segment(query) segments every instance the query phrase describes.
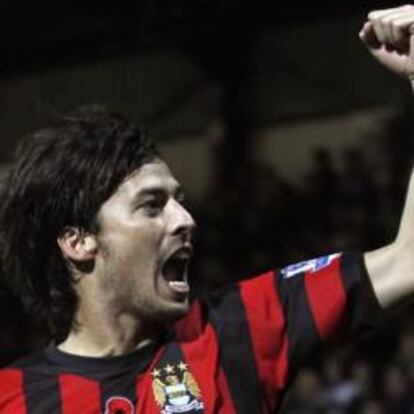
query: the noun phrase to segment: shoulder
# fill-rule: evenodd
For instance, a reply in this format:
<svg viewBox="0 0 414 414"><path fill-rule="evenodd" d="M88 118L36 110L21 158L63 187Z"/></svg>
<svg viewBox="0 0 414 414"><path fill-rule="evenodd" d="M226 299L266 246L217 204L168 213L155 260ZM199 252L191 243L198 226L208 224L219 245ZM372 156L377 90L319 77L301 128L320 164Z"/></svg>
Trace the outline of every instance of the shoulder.
<svg viewBox="0 0 414 414"><path fill-rule="evenodd" d="M23 382L23 381L27 382L27 378L43 378L46 376L51 376L55 374L55 368L53 364L46 356L44 350L39 350L22 357L23 358L18 359L0 370L0 382L4 384L5 382L10 381L16 384L20 381Z"/></svg>
<svg viewBox="0 0 414 414"><path fill-rule="evenodd" d="M0 370L0 406L2 410L6 409L9 412L19 412L25 405L26 382L27 372L38 365L39 358L39 354L35 353L22 358L1 369Z"/></svg>
<svg viewBox="0 0 414 414"><path fill-rule="evenodd" d="M44 350L40 350L33 352L22 357L13 362L7 366L4 370L22 370L31 369L42 366L49 365L50 363L48 359L46 358Z"/></svg>
<svg viewBox="0 0 414 414"><path fill-rule="evenodd" d="M56 368L52 362L47 359L44 351L38 351L21 358L0 370L0 412L18 413L25 412L36 405L40 401L50 400L56 388ZM56 411L46 411L50 413Z"/></svg>

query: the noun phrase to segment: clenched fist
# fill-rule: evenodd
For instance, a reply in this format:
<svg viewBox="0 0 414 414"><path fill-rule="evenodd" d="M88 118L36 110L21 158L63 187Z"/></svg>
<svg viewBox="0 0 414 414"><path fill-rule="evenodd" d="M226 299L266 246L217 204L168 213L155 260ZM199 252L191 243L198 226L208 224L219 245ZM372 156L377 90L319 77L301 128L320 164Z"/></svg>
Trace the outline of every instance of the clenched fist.
<svg viewBox="0 0 414 414"><path fill-rule="evenodd" d="M368 19L359 33L361 39L367 46L373 55L379 62L392 71L403 76L408 77L412 82L414 79L414 5L408 5L390 9L373 11L368 15Z"/></svg>

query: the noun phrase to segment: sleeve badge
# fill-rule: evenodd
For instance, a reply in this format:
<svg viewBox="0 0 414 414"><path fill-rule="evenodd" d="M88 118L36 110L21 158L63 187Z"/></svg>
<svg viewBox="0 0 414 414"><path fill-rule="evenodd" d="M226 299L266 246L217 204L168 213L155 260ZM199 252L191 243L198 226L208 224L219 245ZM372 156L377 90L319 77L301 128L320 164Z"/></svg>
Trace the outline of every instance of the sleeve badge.
<svg viewBox="0 0 414 414"><path fill-rule="evenodd" d="M328 266L336 259L342 255L339 253L329 255L317 258L311 260L305 261L290 265L281 270L281 273L284 279L287 279L302 273L307 272L314 273Z"/></svg>

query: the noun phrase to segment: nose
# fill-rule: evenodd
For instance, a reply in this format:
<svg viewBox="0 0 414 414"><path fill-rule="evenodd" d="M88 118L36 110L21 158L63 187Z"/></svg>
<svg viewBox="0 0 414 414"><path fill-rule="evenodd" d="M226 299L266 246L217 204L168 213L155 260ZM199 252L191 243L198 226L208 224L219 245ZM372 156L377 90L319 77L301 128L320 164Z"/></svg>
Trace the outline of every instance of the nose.
<svg viewBox="0 0 414 414"><path fill-rule="evenodd" d="M181 235L186 238L190 239L194 232L196 228L196 224L191 214L182 204L175 200L172 200L173 206L172 204L171 217L171 230L172 234L177 236Z"/></svg>

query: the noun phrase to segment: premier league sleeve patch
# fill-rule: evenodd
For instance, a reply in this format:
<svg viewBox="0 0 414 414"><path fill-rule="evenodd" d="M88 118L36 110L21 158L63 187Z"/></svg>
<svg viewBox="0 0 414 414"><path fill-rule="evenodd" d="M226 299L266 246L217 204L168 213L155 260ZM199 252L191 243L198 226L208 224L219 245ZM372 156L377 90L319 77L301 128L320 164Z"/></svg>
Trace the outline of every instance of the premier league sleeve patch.
<svg viewBox="0 0 414 414"><path fill-rule="evenodd" d="M306 272L315 273L320 270L328 266L336 259L341 256L340 252L335 254L333 254L305 261L290 265L281 270L281 273L284 279L287 279Z"/></svg>

